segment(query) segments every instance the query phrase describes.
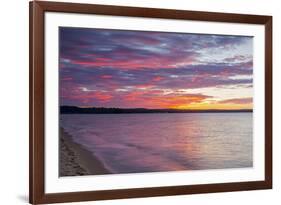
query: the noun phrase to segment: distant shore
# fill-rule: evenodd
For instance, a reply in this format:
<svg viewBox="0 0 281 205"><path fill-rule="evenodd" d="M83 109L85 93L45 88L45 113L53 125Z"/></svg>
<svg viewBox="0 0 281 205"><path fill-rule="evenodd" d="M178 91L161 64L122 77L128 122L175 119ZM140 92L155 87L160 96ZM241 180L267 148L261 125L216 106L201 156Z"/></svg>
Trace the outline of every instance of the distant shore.
<svg viewBox="0 0 281 205"><path fill-rule="evenodd" d="M110 171L106 169L102 162L90 152L84 148L80 145L74 142L69 134L64 131L63 128L60 128L59 143L59 175L60 177L67 176L72 176L91 175L95 175L110 174Z"/></svg>
<svg viewBox="0 0 281 205"><path fill-rule="evenodd" d="M253 110L251 109L246 109L226 110L216 109L202 110L198 110L178 109L158 109L138 108L114 108L94 107L87 107L67 106L60 106L60 113L63 114L124 114L145 113L230 113L253 112Z"/></svg>

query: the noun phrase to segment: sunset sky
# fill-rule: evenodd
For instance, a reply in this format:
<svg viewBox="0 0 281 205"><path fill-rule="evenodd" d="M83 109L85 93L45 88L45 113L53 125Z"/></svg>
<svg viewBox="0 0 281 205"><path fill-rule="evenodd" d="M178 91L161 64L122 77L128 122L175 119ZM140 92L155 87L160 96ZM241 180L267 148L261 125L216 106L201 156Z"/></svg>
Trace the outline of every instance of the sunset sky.
<svg viewBox="0 0 281 205"><path fill-rule="evenodd" d="M203 35L197 34L152 32L74 28L60 27L59 32L60 53L59 62L60 86L60 105L71 105L83 107L107 107L130 108L165 108L188 109L252 109L253 81L253 38L244 36Z"/></svg>

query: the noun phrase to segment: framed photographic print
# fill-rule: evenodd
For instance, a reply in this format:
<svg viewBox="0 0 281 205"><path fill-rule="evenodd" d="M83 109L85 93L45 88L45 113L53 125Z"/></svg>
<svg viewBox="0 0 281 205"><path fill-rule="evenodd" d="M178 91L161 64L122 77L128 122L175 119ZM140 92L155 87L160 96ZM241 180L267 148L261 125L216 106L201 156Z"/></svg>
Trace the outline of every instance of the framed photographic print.
<svg viewBox="0 0 281 205"><path fill-rule="evenodd" d="M30 3L30 203L34 204L173 195L261 189L271 189L272 182L272 17L268 16L143 8L35 1Z"/></svg>

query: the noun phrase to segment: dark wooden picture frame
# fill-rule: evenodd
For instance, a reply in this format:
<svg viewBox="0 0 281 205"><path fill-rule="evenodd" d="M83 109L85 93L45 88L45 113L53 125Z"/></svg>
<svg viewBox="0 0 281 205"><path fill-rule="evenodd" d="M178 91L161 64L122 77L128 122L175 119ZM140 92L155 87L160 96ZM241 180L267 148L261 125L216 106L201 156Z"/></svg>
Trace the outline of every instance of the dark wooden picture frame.
<svg viewBox="0 0 281 205"><path fill-rule="evenodd" d="M29 37L30 47L30 121L29 158L30 162L29 169L29 185L30 183L29 197L30 203L34 204L81 201L144 197L174 195L204 193L235 191L247 190L268 189L272 188L272 16L248 15L204 12L192 11L157 9L97 5L85 4L46 2L35 1L30 3L29 7L30 11L30 33ZM117 16L170 19L193 20L215 22L240 23L265 25L265 102L265 166L265 181L256 181L242 182L176 186L160 187L125 189L98 191L92 191L64 193L58 193L46 194L44 188L45 184L44 177L44 158L45 154L44 141L44 132L45 128L44 121L44 100L45 96L44 85L44 15L47 11L52 12L83 13L84 14L95 14Z"/></svg>

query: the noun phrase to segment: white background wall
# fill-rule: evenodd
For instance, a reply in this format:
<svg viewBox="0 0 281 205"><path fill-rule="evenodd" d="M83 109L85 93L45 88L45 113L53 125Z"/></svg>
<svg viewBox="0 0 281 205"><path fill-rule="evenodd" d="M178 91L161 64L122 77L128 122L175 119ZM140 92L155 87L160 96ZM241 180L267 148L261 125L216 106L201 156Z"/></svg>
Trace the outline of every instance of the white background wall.
<svg viewBox="0 0 281 205"><path fill-rule="evenodd" d="M1 71L0 80L0 92L1 96L0 105L0 134L1 138L0 147L0 204L8 204L15 205L27 203L28 195L28 0L1 1L0 22L1 22L0 41L0 67ZM274 190L251 191L227 193L205 194L182 196L130 199L109 201L78 203L71 203L74 204L119 205L161 204L165 205L172 204L187 204L191 205L204 204L229 205L249 203L257 205L262 204L281 204L281 166L280 162L281 152L280 119L277 114L281 114L280 109L281 100L279 87L281 86L281 62L280 58L281 52L281 7L278 0L186 0L97 0L75 0L75 2L87 2L91 3L134 6L194 10L243 13L273 15L274 21L274 42L274 56L273 60L274 72L274 139Z"/></svg>

